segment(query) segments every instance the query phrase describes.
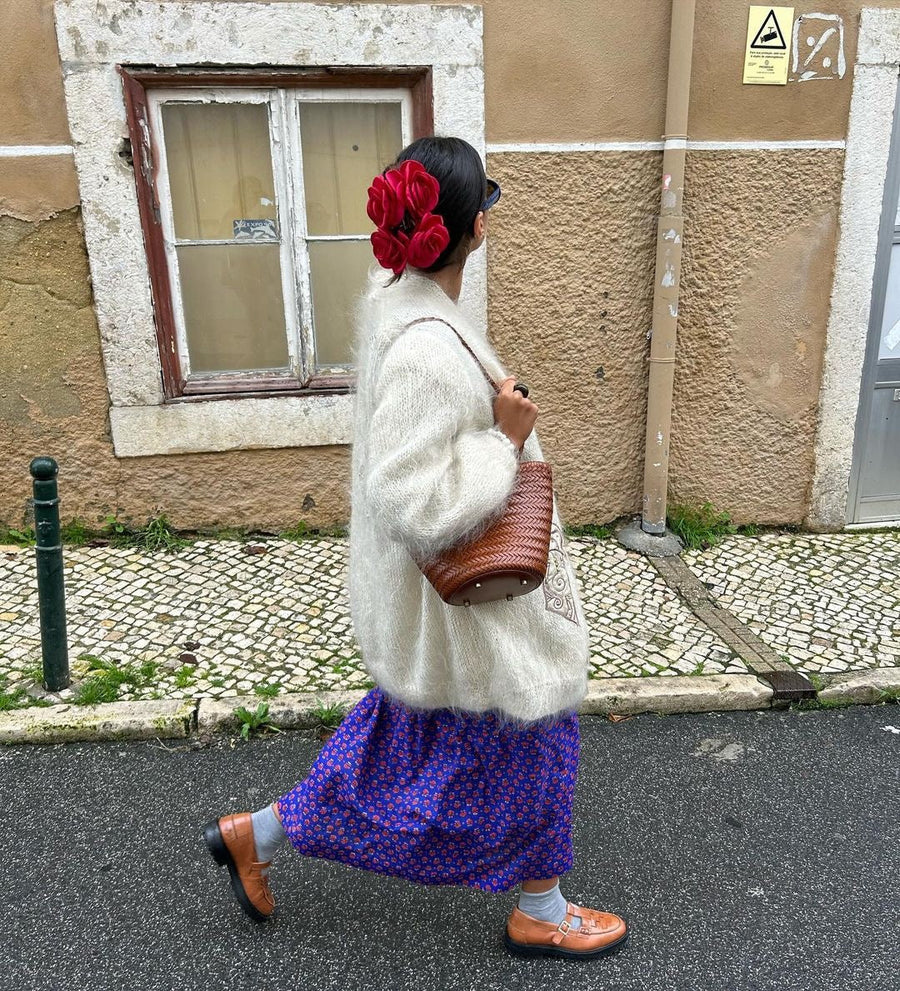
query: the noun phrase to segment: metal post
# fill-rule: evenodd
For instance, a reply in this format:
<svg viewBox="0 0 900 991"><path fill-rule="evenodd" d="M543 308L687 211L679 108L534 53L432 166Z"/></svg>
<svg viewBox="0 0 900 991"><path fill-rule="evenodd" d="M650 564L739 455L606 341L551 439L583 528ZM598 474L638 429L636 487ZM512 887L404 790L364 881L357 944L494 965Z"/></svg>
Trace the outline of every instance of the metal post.
<svg viewBox="0 0 900 991"><path fill-rule="evenodd" d="M36 558L42 649L44 687L51 691L57 691L69 687L70 679L68 658L62 549L60 534L57 482L58 466L53 458L39 457L32 460L30 467L33 483L36 542Z"/></svg>

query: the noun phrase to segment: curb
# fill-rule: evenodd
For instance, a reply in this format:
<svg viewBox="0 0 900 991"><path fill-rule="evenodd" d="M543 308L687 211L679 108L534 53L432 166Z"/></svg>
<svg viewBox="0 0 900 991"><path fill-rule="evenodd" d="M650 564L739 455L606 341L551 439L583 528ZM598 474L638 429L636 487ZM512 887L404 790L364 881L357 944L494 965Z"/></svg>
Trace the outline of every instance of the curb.
<svg viewBox="0 0 900 991"><path fill-rule="evenodd" d="M770 707L774 693L771 687L752 675L721 675L689 676L685 675L599 679L590 681L587 694L579 710L583 714L619 714L628 715L651 712L660 714L695 713L718 711L753 710Z"/></svg>
<svg viewBox="0 0 900 991"><path fill-rule="evenodd" d="M295 693L264 700L257 696L233 696L225 699L165 700L108 703L92 706L57 705L0 712L0 744L85 742L185 738L197 733L235 733L241 725L234 712L242 705L253 712L262 700L269 703L268 723L285 730L315 727L318 723L315 713L320 706L341 705L349 709L367 693L359 690ZM753 674L591 679L579 711L581 715L633 715L643 713L668 714L758 710L773 707L773 689ZM872 704L900 698L900 666L823 677L817 701L834 704Z"/></svg>
<svg viewBox="0 0 900 991"><path fill-rule="evenodd" d="M817 700L827 703L860 704L872 704L882 702L892 698L900 700L900 667L889 667L838 675L822 676L824 687L817 692Z"/></svg>
<svg viewBox="0 0 900 991"><path fill-rule="evenodd" d="M0 713L0 743L53 743L87 741L135 740L161 738L186 738L190 733L196 706L192 700L148 700L144 701L109 703L87 706L77 706L64 704L47 707L36 707Z"/></svg>
<svg viewBox="0 0 900 991"><path fill-rule="evenodd" d="M201 698L197 711L197 728L199 732L219 732L238 731L240 723L235 714L236 709L242 706L253 712L261 701L267 701L269 708L268 722L280 729L290 729L309 728L318 725L314 712L318 706L341 705L349 709L365 696L366 690L348 690L313 693L294 693L263 700L258 696L235 696L219 700Z"/></svg>

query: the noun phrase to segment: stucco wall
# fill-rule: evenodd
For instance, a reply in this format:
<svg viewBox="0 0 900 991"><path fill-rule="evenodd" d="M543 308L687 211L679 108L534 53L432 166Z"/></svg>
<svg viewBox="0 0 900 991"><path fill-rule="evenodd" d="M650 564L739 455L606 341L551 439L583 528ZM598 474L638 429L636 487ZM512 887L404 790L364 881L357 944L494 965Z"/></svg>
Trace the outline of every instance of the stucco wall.
<svg viewBox="0 0 900 991"><path fill-rule="evenodd" d="M670 474L674 496L717 501L740 521L801 522L807 508L840 186L841 151L690 152L687 176L685 258ZM600 150L551 154L519 151L488 154L488 168L504 184L503 200L490 219L490 329L501 356L541 397L539 432L557 474L563 513L570 522L602 522L640 508L647 344L660 154ZM109 440L106 388L77 212L77 189L71 155L0 159L0 304L0 476L0 520L18 523L29 492L27 461L37 453L56 454L63 464L63 515L97 520L110 511L141 520L162 510L182 526L224 523L276 526L303 518L314 524L347 519L348 450L336 447L115 459ZM589 0L550 0L543 4L484 0L487 139L490 145L658 140L663 129L669 4L616 0L600 10ZM846 78L761 88L739 82L747 5L733 0L697 3L690 136L702 140L833 140L845 137L859 3L838 3L826 9L844 16ZM0 48L0 99L16 109L0 117L0 145L64 145L69 142L50 0L21 0L10 13Z"/></svg>
<svg viewBox="0 0 900 991"><path fill-rule="evenodd" d="M801 522L804 518L812 475L819 386L830 297L843 154L839 151L791 151L696 154L690 158L686 180L688 195L673 416L670 479L672 495L695 502L707 499L734 511L736 520L764 523Z"/></svg>
<svg viewBox="0 0 900 991"><path fill-rule="evenodd" d="M60 461L61 516L100 523L108 512L141 521L165 511L176 525L184 527L223 525L283 526L303 518L315 526L345 519L348 464L345 448L282 449L125 459L114 458L109 434L108 403L97 326L91 304L87 259L76 210L36 225L7 218L0 219L0 415L6 429L0 436L0 520L19 524L30 492L29 460L39 454L48 454Z"/></svg>

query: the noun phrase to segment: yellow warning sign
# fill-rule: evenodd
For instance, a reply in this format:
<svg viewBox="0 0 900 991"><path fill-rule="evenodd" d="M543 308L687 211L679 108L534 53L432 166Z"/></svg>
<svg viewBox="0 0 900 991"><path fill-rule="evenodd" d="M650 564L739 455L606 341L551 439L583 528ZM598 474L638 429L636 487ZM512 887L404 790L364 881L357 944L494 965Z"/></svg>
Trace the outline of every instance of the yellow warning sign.
<svg viewBox="0 0 900 991"><path fill-rule="evenodd" d="M743 76L743 84L756 84L783 85L787 82L788 68L788 40L791 34L794 7L750 6Z"/></svg>

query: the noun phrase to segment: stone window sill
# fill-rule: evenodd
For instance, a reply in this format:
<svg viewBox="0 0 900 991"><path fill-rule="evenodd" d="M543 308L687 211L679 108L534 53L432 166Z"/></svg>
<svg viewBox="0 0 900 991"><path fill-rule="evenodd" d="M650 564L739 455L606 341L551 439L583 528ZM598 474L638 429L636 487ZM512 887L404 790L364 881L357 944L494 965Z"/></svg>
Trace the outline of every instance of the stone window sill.
<svg viewBox="0 0 900 991"><path fill-rule="evenodd" d="M354 394L233 399L195 403L175 403L147 406L120 406L110 408L110 422L115 456L122 458L167 454L179 454L265 448L350 445Z"/></svg>

